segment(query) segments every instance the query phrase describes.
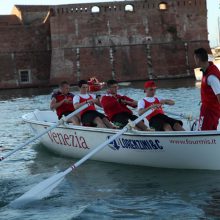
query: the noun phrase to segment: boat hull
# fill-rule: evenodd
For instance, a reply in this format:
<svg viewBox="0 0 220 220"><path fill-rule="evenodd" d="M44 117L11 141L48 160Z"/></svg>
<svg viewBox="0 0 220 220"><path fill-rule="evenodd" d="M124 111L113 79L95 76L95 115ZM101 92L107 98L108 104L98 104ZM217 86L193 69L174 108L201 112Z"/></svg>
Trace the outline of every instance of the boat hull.
<svg viewBox="0 0 220 220"><path fill-rule="evenodd" d="M197 169L220 170L220 133L216 131L202 132L188 131L190 132L148 132L130 131L121 136L92 157L91 159L101 161L145 166L166 168L187 169ZM115 134L118 130L94 128L87 128L80 126L63 125L56 128L49 132L41 138L41 143L51 151L62 156L66 157L81 158L94 149L99 145L107 140L110 136ZM42 132L52 123L30 120L23 118L28 123L29 123L35 134Z"/></svg>

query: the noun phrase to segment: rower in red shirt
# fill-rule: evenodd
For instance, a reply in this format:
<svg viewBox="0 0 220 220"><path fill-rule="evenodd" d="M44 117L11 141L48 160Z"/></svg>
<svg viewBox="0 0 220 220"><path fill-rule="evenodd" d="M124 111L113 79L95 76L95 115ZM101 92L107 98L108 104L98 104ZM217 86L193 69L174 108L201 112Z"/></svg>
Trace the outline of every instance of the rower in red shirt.
<svg viewBox="0 0 220 220"><path fill-rule="evenodd" d="M78 83L79 91L80 89L80 94L79 94L75 96L74 97L73 101L75 109L77 109L79 108L86 103L88 103L92 104L80 113L81 117L82 124L85 126L95 126L103 128L116 128L110 122L105 115L97 111L95 105L101 106L99 99L100 98L96 98L96 95L88 93L88 82L84 80L80 80Z"/></svg>
<svg viewBox="0 0 220 220"><path fill-rule="evenodd" d="M133 120L137 119L137 116L132 113L132 111L126 106L130 106L136 109L137 105L137 101L134 100L126 96L121 95L117 93L118 88L118 84L117 81L113 80L109 80L107 83L107 94L102 96L100 101L105 113L112 122L121 128L128 124L129 119L133 121ZM140 121L136 126L139 130L143 130L146 131L150 129L145 125L143 121Z"/></svg>
<svg viewBox="0 0 220 220"><path fill-rule="evenodd" d="M202 106L201 104L199 123L199 130L217 130L218 125L220 116L220 72L218 68L212 63L214 62L208 62L208 55L207 51L203 48L199 48L194 51L194 56L196 65L202 68L203 75L201 85L201 100Z"/></svg>
<svg viewBox="0 0 220 220"><path fill-rule="evenodd" d="M70 92L70 87L67 81L62 81L59 86L59 90L53 93L52 96L50 106L51 110L56 110L57 116L58 114L58 119L62 119L61 118L63 115L66 116L74 111L75 111L75 109L73 105L73 99L74 95L71 93ZM78 115L72 117L67 121L72 123L75 125L80 125L80 119Z"/></svg>
<svg viewBox="0 0 220 220"><path fill-rule="evenodd" d="M156 90L156 84L152 81L147 81L144 86L144 92L146 93L146 97L138 102L138 111L140 115L144 114L150 106L154 106L157 107L151 114L146 117L149 122L150 127L152 127L157 131L182 131L184 130L182 126L183 125L182 121L171 118L164 114L164 112L162 108L162 104L173 105L176 103L172 100L168 99L161 99L155 96Z"/></svg>

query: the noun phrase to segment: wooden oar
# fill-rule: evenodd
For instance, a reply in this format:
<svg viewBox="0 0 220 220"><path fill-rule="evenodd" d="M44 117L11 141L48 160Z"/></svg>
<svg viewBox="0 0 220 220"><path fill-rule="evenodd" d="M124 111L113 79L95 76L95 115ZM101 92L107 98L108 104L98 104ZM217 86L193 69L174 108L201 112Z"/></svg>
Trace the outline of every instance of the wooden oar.
<svg viewBox="0 0 220 220"><path fill-rule="evenodd" d="M90 152L77 162L64 171L57 174L43 181L24 194L23 195L12 202L9 204L15 207L22 206L30 202L41 199L48 196L53 189L62 181L67 174L68 174L87 160L106 146L128 130L131 126L132 127L138 123L142 120L149 114L153 111L149 110L144 113L144 114L140 116L134 121L125 126L124 128L114 135L110 137L110 138Z"/></svg>
<svg viewBox="0 0 220 220"><path fill-rule="evenodd" d="M25 146L36 140L47 133L61 124L62 124L73 116L77 114L89 106L91 104L87 103L89 104L86 104L82 106L78 109L71 113L67 116L63 118L60 119L57 123L52 126L48 128L43 132L31 138L24 143L21 144L16 147L11 151L5 155L1 157L0 156L0 161L2 161L11 155Z"/></svg>

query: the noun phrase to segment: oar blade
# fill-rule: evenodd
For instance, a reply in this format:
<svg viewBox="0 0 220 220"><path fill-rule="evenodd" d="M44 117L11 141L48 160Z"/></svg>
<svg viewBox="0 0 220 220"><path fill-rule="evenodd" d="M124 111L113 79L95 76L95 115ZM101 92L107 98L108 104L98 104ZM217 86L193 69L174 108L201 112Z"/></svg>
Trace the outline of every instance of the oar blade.
<svg viewBox="0 0 220 220"><path fill-rule="evenodd" d="M10 206L15 207L21 207L27 204L44 198L49 196L50 193L53 189L57 187L64 178L66 174L63 172L61 172L41 182L34 187L30 190L21 196L10 203Z"/></svg>

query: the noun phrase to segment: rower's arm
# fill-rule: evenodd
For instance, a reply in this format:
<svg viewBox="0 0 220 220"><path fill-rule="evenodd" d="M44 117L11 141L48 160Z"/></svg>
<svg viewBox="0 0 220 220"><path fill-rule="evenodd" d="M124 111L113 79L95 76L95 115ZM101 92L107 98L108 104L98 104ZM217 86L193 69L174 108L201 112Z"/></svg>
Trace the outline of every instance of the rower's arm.
<svg viewBox="0 0 220 220"><path fill-rule="evenodd" d="M77 109L86 104L87 103L93 104L97 104L98 105L97 103L99 102L96 103L96 99L93 99L87 100L81 103L80 104L78 99L77 101L77 98L74 97L73 102L74 104L74 108ZM100 106L101 108L101 103Z"/></svg>
<svg viewBox="0 0 220 220"><path fill-rule="evenodd" d="M173 100L169 99L162 99L164 100L160 100L160 102L161 104L174 105L175 103Z"/></svg>
<svg viewBox="0 0 220 220"><path fill-rule="evenodd" d="M211 86L211 87L217 98L219 103L220 103L220 80L214 75L210 75L207 80L208 85Z"/></svg>
<svg viewBox="0 0 220 220"><path fill-rule="evenodd" d="M50 109L53 110L57 109L59 107L64 103L65 99L61 100L63 101L58 102L57 103L55 98L52 98L50 105Z"/></svg>
<svg viewBox="0 0 220 220"><path fill-rule="evenodd" d="M136 108L138 103L137 101L130 98L126 96L122 96L121 101L122 103L130 106L134 108Z"/></svg>
<svg viewBox="0 0 220 220"><path fill-rule="evenodd" d="M75 97L74 95L73 101L73 105L75 109L77 109L81 107L82 106L88 102L86 101L80 103L80 97L76 95Z"/></svg>
<svg viewBox="0 0 220 220"><path fill-rule="evenodd" d="M76 103L73 105L75 109L77 109L86 104L87 103L91 103L91 100L87 100L89 101L85 101L81 103Z"/></svg>
<svg viewBox="0 0 220 220"><path fill-rule="evenodd" d="M97 99L93 99L93 103L102 108L101 101L100 103L100 98L95 98Z"/></svg>
<svg viewBox="0 0 220 220"><path fill-rule="evenodd" d="M161 108L161 104L154 104L152 105L147 108L141 108L138 110L138 114L141 115L145 113L147 111L151 109L154 110L160 108Z"/></svg>
<svg viewBox="0 0 220 220"><path fill-rule="evenodd" d="M125 104L129 105L130 106L135 108L137 105L137 101L134 100L132 101L125 100Z"/></svg>
<svg viewBox="0 0 220 220"><path fill-rule="evenodd" d="M148 109L147 108L143 108L138 110L138 115L143 115Z"/></svg>

